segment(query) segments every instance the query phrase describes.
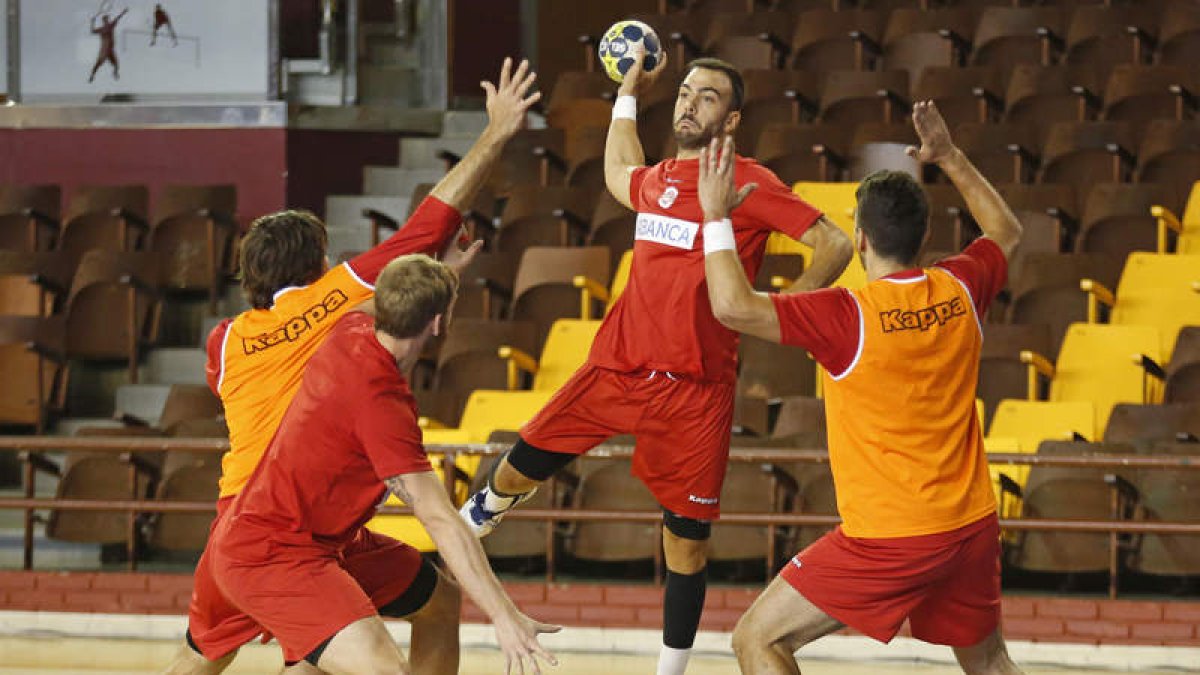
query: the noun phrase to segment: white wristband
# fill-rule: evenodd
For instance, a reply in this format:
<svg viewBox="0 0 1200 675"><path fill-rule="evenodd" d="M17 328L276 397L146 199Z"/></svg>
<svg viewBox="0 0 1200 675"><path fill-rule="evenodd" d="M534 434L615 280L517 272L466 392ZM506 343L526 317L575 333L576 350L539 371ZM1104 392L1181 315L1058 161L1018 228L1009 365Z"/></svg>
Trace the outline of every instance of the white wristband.
<svg viewBox="0 0 1200 675"><path fill-rule="evenodd" d="M612 113L612 120L623 119L636 120L637 106L637 101L636 97L629 95L623 95L617 97L614 103Z"/></svg>
<svg viewBox="0 0 1200 675"><path fill-rule="evenodd" d="M706 222L703 228L704 250L705 255L720 251L736 251L736 246L731 219L727 218L719 221Z"/></svg>

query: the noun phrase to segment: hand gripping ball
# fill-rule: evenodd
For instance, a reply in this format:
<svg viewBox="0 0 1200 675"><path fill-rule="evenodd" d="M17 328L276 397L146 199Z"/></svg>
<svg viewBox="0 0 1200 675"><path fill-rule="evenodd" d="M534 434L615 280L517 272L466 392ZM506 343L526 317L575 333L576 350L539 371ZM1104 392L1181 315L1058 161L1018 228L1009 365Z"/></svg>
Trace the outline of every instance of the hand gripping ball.
<svg viewBox="0 0 1200 675"><path fill-rule="evenodd" d="M644 70L652 70L662 57L662 46L660 40L651 27L642 22L630 20L616 22L604 33L598 48L600 61L609 77L618 83L622 82L626 73L634 63L633 55L635 47L639 44L643 46L646 57L644 64Z"/></svg>

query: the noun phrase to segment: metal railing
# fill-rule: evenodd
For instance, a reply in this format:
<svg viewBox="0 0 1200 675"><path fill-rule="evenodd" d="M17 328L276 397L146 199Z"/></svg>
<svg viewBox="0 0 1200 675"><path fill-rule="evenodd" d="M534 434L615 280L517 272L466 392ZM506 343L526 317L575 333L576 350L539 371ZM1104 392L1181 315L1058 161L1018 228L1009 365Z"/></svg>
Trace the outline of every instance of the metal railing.
<svg viewBox="0 0 1200 675"><path fill-rule="evenodd" d="M138 514L147 513L203 513L215 511L215 503L138 499L138 477L155 469L139 459L141 453L159 452L224 453L228 448L227 440L156 437L84 437L0 436L0 451L19 451L24 463L24 496L0 498L0 509L24 509L24 569L32 569L33 533L37 510L128 512L129 530L127 544L130 570L136 567ZM54 473L58 467L44 457L46 452L71 452L112 453L129 464L130 499L36 498L36 476L39 469ZM1001 518L1001 529L1012 532L1039 531L1110 534L1110 595L1116 596L1120 534L1200 535L1200 521L1180 522L1113 519L1107 520L1075 520L1048 518ZM1049 455L993 452L987 456L989 464L1124 470L1200 470L1200 445L1195 456L1163 455ZM560 522L661 522L662 514L657 510L602 510L571 508L520 508L506 515L509 520L547 521L547 580L555 578L554 524ZM841 521L837 516L786 512L752 513L721 513L721 525L768 526L768 566L774 565L774 528L796 526L833 526ZM730 461L764 464L826 464L830 460L826 451L739 447L731 450ZM455 466L459 455L496 456L508 450L509 444L428 445L429 452L439 454L446 491L453 496L459 478ZM589 458L628 459L633 456L632 446L602 445L587 453ZM380 508L380 515L412 515L410 508L387 506ZM655 560L657 578L662 576L661 550Z"/></svg>

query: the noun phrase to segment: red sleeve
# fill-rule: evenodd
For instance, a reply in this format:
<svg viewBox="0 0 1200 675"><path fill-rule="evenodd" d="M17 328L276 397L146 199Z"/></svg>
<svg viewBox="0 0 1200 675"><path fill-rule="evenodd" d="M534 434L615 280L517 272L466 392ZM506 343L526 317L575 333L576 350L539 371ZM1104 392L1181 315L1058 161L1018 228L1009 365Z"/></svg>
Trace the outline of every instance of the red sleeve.
<svg viewBox="0 0 1200 675"><path fill-rule="evenodd" d="M233 319L226 319L214 327L207 339L206 344L207 359L206 364L206 379L209 386L215 395L220 396L218 391L223 369L223 350L227 333Z"/></svg>
<svg viewBox="0 0 1200 675"><path fill-rule="evenodd" d="M739 210L743 210L767 229L780 232L796 241L805 233L823 213L803 200L784 184L773 172L754 162L747 166L746 183L753 182L758 184L758 188L750 194Z"/></svg>
<svg viewBox="0 0 1200 675"><path fill-rule="evenodd" d="M829 372L835 376L845 372L853 363L859 351L863 333L862 318L858 305L849 291L841 288L827 288L809 292L789 294L771 294L780 325L782 344L803 347Z"/></svg>
<svg viewBox="0 0 1200 675"><path fill-rule="evenodd" d="M385 385L364 397L358 405L356 424L356 434L375 470L377 476L382 480L398 475L423 472L432 470L423 446L421 432L417 422L416 406L411 394L398 387Z"/></svg>
<svg viewBox="0 0 1200 675"><path fill-rule="evenodd" d="M415 253L422 253L432 256L438 255L456 232L463 218L457 210L432 196L427 196L417 209L394 235L375 247L349 261L350 268L359 279L372 286L385 265L398 256Z"/></svg>
<svg viewBox="0 0 1200 675"><path fill-rule="evenodd" d="M990 304L1005 285L1007 280L1007 260L1003 252L995 242L985 237L980 237L964 249L961 253L937 262L936 266L947 271L964 284L976 308L977 315L981 317L985 315Z"/></svg>
<svg viewBox="0 0 1200 675"><path fill-rule="evenodd" d="M647 166L644 166L635 168L630 177L630 197L631 205L634 211L641 211L640 196L641 188L647 174L652 167Z"/></svg>

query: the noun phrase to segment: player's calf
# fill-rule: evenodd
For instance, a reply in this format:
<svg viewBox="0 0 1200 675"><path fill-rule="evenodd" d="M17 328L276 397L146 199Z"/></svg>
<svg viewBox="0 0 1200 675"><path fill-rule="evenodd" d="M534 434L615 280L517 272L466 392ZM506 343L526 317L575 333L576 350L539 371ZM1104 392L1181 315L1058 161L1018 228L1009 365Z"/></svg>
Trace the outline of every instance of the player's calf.
<svg viewBox="0 0 1200 675"><path fill-rule="evenodd" d="M475 534L481 538L493 531L505 514L521 503L532 497L538 485L574 459L574 455L543 450L528 444L521 439L494 467L483 489L470 496L460 510L460 514Z"/></svg>

